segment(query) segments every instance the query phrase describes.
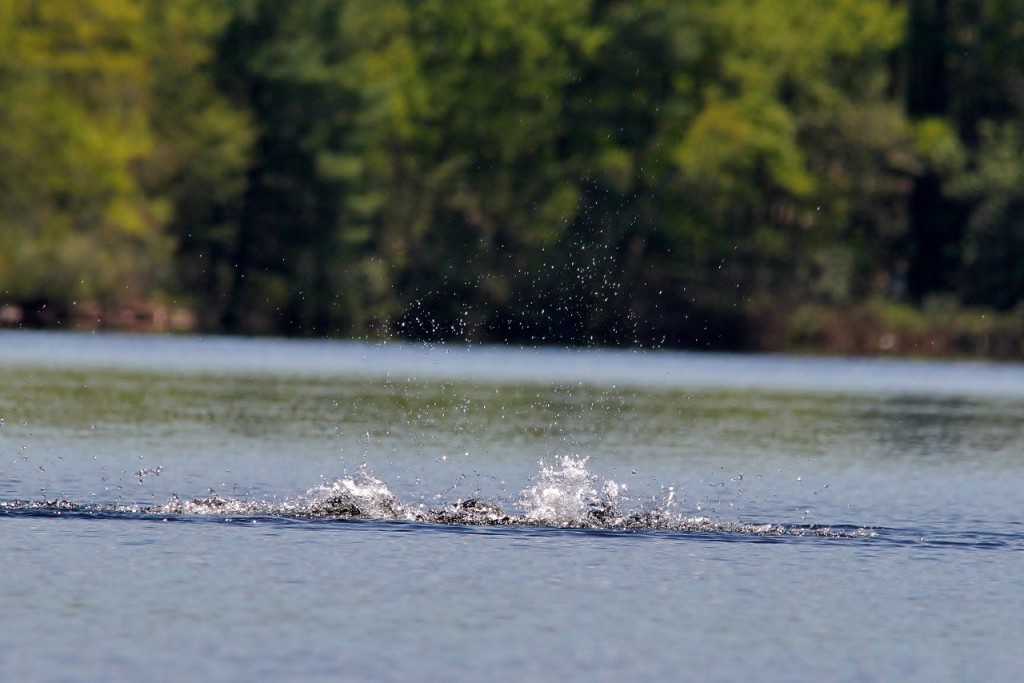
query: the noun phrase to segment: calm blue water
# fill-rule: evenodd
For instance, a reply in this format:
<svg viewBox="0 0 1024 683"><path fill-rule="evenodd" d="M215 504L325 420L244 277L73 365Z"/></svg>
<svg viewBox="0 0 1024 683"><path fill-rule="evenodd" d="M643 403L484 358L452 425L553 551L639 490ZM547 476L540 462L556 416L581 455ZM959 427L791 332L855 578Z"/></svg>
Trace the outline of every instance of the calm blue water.
<svg viewBox="0 0 1024 683"><path fill-rule="evenodd" d="M1024 665L1022 477L1024 470L1024 366L1010 365L283 341L0 332L0 680L520 680L913 681L1016 680Z"/></svg>

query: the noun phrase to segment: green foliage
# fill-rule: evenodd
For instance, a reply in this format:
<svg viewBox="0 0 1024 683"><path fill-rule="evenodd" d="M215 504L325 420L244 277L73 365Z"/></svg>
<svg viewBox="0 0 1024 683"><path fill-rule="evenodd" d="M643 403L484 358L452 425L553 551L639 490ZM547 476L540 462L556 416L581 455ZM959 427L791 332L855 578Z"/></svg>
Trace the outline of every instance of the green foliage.
<svg viewBox="0 0 1024 683"><path fill-rule="evenodd" d="M850 281L825 288L833 293L863 291L876 270L891 265L877 259L899 234L899 225L878 207L897 204L903 196L898 177L911 156L909 133L897 107L888 101L889 76L888 59L902 36L903 14L886 2L780 3L750 0L737 0L705 6L712 57L702 76L707 82L697 93L703 104L674 153L687 182L701 198L706 221L722 233L717 259L727 266L727 277L749 294L804 298L822 290L815 265L838 244L855 255L855 269L844 269Z"/></svg>
<svg viewBox="0 0 1024 683"><path fill-rule="evenodd" d="M44 1L8 4L4 7L5 44L0 61L0 129L7 131L0 140L0 294L6 298L67 301L79 298L109 300L143 296L155 285L167 263L168 242L160 230L170 208L163 198L147 196L137 179L132 166L152 151L155 139L146 115L149 75L143 50L144 22L138 5L128 0L95 3Z"/></svg>
<svg viewBox="0 0 1024 683"><path fill-rule="evenodd" d="M588 2L512 2L496 1L452 4L446 2L350 4L342 22L346 43L355 51L341 73L361 104L349 140L349 157L362 159L349 204L352 220L369 235L392 274L393 311L404 314L397 324L415 335L475 333L497 309L508 315L512 300L537 250L557 244L577 206L578 188L562 167L558 147L563 130L563 93L574 77L573 55L590 49L599 39L586 24Z"/></svg>
<svg viewBox="0 0 1024 683"><path fill-rule="evenodd" d="M952 301L934 298L922 307L882 300L871 300L848 306L826 306L818 304L802 304L787 317L784 346L792 350L854 355L892 354L918 356L986 357L1004 359L1017 359L1024 353L1024 317L1019 312L995 313L990 310L961 307Z"/></svg>
<svg viewBox="0 0 1024 683"><path fill-rule="evenodd" d="M212 55L210 40L228 16L209 2L194 0L171 4L148 0L3 2L0 18L4 46L0 52L0 127L7 132L0 140L0 299L51 304L61 311L78 302L110 306L168 296L195 282L174 275L175 247L183 238L187 245L218 230L223 211L245 189L242 179L249 164L247 114L230 109L204 70ZM187 276L188 250L181 254Z"/></svg>
<svg viewBox="0 0 1024 683"><path fill-rule="evenodd" d="M785 338L826 340L815 320L844 320L819 311L872 311L857 318L869 327L885 319L883 303L910 296L1014 309L1024 293L1023 146L1024 10L1003 0L836 0L832 2L756 0L399 0L217 1L99 0L0 0L0 127L14 133L0 137L0 300L19 302L120 302L169 296L197 307L203 329L245 332L400 336L525 342L651 344L743 349ZM794 312L789 338L779 318Z"/></svg>
<svg viewBox="0 0 1024 683"><path fill-rule="evenodd" d="M158 0L142 0L146 18L146 48L151 78L149 119L156 141L152 151L137 166L140 181L149 193L165 198L174 207L165 228L177 243L176 275L172 292L202 306L205 311L214 310L230 284L232 274L222 262L237 240L240 205L252 159L254 132L250 112L234 107L217 88L212 69L215 55L213 42L231 16L223 5L202 0L183 0L169 3Z"/></svg>
<svg viewBox="0 0 1024 683"><path fill-rule="evenodd" d="M972 202L973 208L966 224L962 250L963 268L962 296L967 303L992 305L1000 309L1010 309L1019 305L1024 287L1024 143L1020 130L1010 122L999 125L984 121L980 126L980 142L974 166L953 179L949 185L950 192Z"/></svg>

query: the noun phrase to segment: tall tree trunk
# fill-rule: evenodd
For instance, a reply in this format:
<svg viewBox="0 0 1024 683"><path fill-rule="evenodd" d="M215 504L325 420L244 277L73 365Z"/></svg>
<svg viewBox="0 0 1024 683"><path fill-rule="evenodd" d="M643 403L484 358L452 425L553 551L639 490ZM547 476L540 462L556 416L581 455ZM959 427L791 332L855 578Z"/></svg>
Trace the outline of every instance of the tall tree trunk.
<svg viewBox="0 0 1024 683"><path fill-rule="evenodd" d="M953 290L960 265L959 250L963 229L960 213L949 199L944 196L941 177L930 169L916 179L908 200L908 259L907 288L911 297L919 302L929 294ZM949 0L910 0L907 45L907 112L911 119L948 116L950 107L949 78Z"/></svg>

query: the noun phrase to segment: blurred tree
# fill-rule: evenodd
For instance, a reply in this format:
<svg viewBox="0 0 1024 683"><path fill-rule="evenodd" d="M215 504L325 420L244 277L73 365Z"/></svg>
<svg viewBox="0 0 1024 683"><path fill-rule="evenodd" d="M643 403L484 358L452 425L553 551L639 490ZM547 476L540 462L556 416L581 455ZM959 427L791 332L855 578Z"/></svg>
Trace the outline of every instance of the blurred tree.
<svg viewBox="0 0 1024 683"><path fill-rule="evenodd" d="M231 16L222 3L205 0L177 0L172 4L159 0L144 0L146 52L151 76L149 118L155 140L152 150L138 165L140 181L149 193L166 199L172 208L167 231L176 239L176 277L172 293L197 306L203 316L202 327L215 329L235 272L230 264L237 244L242 197L252 159L253 125L247 109L236 108L218 91L214 78L214 44Z"/></svg>
<svg viewBox="0 0 1024 683"><path fill-rule="evenodd" d="M487 336L580 343L670 340L674 344L747 344L739 330L731 341L707 339L703 328L729 326L743 298L818 293L848 299L896 265L876 259L900 234L908 168L914 161L910 127L890 98L889 59L902 34L903 14L887 2L799 3L785 10L770 2L678 3L653 1L562 3L558 13L541 3L472 2L434 12L430 3L396 3L367 11L375 18L344 23L357 28L353 41L389 24L373 12L404 18L364 64L394 70L388 75L366 69L353 82L373 85L368 100L376 134L357 124L357 134L378 141L362 149L374 195L383 202L370 215L389 261L397 265L399 298L412 312L401 322L427 336L456 328L462 310L476 311Z"/></svg>
<svg viewBox="0 0 1024 683"><path fill-rule="evenodd" d="M946 168L943 177L947 198L959 208L962 241L950 248L958 260L954 272L958 292L965 303L1008 309L1024 304L1024 224L1021 211L1024 206L1024 32L1024 4L1004 0L964 0L950 4L949 39L950 100L947 115L967 147L966 163Z"/></svg>
<svg viewBox="0 0 1024 683"><path fill-rule="evenodd" d="M256 137L236 232L219 257L232 273L220 312L221 327L230 331L324 334L333 331L357 332L365 322L365 303L346 298L343 283L351 278L344 255L346 243L340 230L344 184L329 160L346 132L354 108L351 94L337 76L337 65L348 49L340 40L344 3L322 0L300 3L285 3L269 0L235 1L232 19L218 41L218 82L235 105L252 113Z"/></svg>
<svg viewBox="0 0 1024 683"><path fill-rule="evenodd" d="M705 275L701 285L718 306L749 300L754 306L777 307L780 302L819 297L836 303L867 295L898 266L888 257L905 224L900 210L908 189L907 175L917 163L908 122L891 100L890 59L902 36L905 14L886 1L796 2L783 5L765 0L728 0L700 5L708 49L700 70L691 74L699 110L686 127L673 155L681 171L682 202L693 211L688 225L704 225L694 246L706 254L698 271Z"/></svg>
<svg viewBox="0 0 1024 683"><path fill-rule="evenodd" d="M351 138L350 159L358 159L358 190L350 198L351 215L367 231L393 277L396 304L402 312L396 332L419 337L529 335L522 322L509 322L530 305L519 297L538 288L539 253L557 243L577 207L578 187L564 172L559 154L559 138L572 122L563 118L563 92L574 77L574 55L593 51L602 38L588 23L588 2L482 0L458 4L431 2L350 3L342 25L355 52L344 73L361 103Z"/></svg>
<svg viewBox="0 0 1024 683"><path fill-rule="evenodd" d="M941 291L952 291L956 278L964 214L943 194L943 170L926 164L915 177L909 201L909 233L907 243L907 282L909 294L919 303L925 296ZM950 0L910 0L908 32L906 42L906 109L911 118L932 126L947 122L951 107L951 70Z"/></svg>
<svg viewBox="0 0 1024 683"><path fill-rule="evenodd" d="M141 6L132 0L7 2L0 3L0 129L6 132L0 139L0 297L27 302L48 302L61 310L81 299L111 303L148 296L167 274L171 242L162 229L171 208L165 200L147 194L136 176L137 164L154 149L154 134L148 118L150 77L145 52L145 23Z"/></svg>
<svg viewBox="0 0 1024 683"><path fill-rule="evenodd" d="M985 122L979 125L981 139L973 166L949 183L950 194L972 201L972 209L966 225L962 256L963 266L960 290L965 303L1007 309L1019 306L1024 299L1024 142L1019 128L1011 122L1000 124Z"/></svg>
<svg viewBox="0 0 1024 683"><path fill-rule="evenodd" d="M909 292L918 300L940 292L959 294L966 303L1009 307L1020 298L1016 268L1010 265L1018 253L1019 228L1012 209L1017 200L1005 181L1016 172L1006 168L1024 121L1024 6L1004 0L908 0L910 19L903 61L907 111L923 130L918 136L918 148L925 163L917 175L910 201L910 232L907 243Z"/></svg>
<svg viewBox="0 0 1024 683"><path fill-rule="evenodd" d="M964 302L1010 308L1020 304L1024 149L1024 8L1006 0L841 0L831 2L754 0L539 0L219 1L97 0L0 0L0 125L19 134L0 137L0 298L61 303L173 296L197 305L204 328L241 332L407 336L585 344L603 343L745 348L761 344L756 328L801 301L848 306L866 298L956 292Z"/></svg>

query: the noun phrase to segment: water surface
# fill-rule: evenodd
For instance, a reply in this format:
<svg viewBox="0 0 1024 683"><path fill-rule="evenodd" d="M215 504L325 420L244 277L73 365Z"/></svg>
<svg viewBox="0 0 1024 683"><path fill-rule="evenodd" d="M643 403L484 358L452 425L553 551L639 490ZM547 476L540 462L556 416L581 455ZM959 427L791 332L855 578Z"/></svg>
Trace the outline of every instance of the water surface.
<svg viewBox="0 0 1024 683"><path fill-rule="evenodd" d="M1016 645L1024 636L1021 595L1024 367L1013 365L319 342L6 332L0 335L0 551L6 562L0 590L0 680L272 679L337 680L555 680L578 674L593 680L1012 680L1024 663Z"/></svg>

